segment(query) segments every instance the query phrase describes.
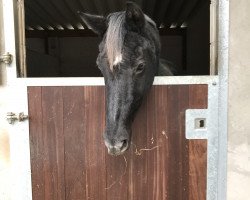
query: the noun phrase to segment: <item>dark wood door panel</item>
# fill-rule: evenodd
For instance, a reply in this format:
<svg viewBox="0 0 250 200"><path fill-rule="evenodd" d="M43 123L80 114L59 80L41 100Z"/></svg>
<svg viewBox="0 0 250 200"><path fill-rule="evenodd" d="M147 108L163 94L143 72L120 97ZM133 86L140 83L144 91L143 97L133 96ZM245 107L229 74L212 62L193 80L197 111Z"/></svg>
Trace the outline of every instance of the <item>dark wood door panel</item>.
<svg viewBox="0 0 250 200"><path fill-rule="evenodd" d="M170 86L153 86L137 115L133 125L133 135L130 150L123 155L114 157L108 155L102 137L105 124L105 91L103 86L69 87L28 87L30 126L30 139L33 200L39 200L81 200L85 199L104 200L158 200L162 199L171 200L206 200L206 166L207 144L206 140L185 140L185 109L207 108L207 85L172 85Z"/></svg>

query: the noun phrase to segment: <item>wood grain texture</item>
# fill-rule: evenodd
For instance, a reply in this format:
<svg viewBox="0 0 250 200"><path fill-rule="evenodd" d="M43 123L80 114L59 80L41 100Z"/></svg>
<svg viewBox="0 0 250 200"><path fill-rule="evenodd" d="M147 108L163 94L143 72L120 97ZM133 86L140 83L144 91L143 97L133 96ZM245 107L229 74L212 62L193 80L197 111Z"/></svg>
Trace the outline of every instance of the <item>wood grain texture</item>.
<svg viewBox="0 0 250 200"><path fill-rule="evenodd" d="M44 199L57 199L59 200L64 199L64 191L65 186L64 179L64 149L63 126L63 113L62 88L58 87L48 87L45 91L42 87L42 96L41 94L42 102L42 113L43 117L42 119L43 141L42 139L44 156L43 155L44 177L44 184L45 190Z"/></svg>
<svg viewBox="0 0 250 200"><path fill-rule="evenodd" d="M206 140L185 140L185 110L189 108L207 108L207 85L172 85L170 86L153 86L138 113L133 124L132 143L129 151L121 156L112 156L108 155L102 136L105 124L105 88L100 86L88 87L28 87L30 124L31 163L32 173L33 200L77 200L91 199L98 200L181 200L205 200L206 194L206 151L207 145Z"/></svg>
<svg viewBox="0 0 250 200"><path fill-rule="evenodd" d="M29 126L30 138L30 147L31 161L32 183L32 193L35 194L35 198L38 199L45 199L45 195L44 174L44 168L43 161L44 155L43 136L43 132L42 125L43 121L42 108L41 87L33 87L28 89L28 95L29 99L28 104L29 110L32 112L29 112L29 122L30 128Z"/></svg>
<svg viewBox="0 0 250 200"><path fill-rule="evenodd" d="M77 88L68 87L64 87L63 90L63 131L65 143L64 142L65 150L65 158L64 162L65 170L65 199L76 199L79 197L86 200L86 186L85 184L87 176L86 175L86 168L85 161L86 159L84 151L86 143L86 132L85 125L86 127L85 116L85 112L84 89L79 87Z"/></svg>
<svg viewBox="0 0 250 200"><path fill-rule="evenodd" d="M206 166L207 163L205 162L207 157L207 140L189 140L189 199L195 199L205 200L206 198L206 180L204 177L207 175ZM190 96L189 103L189 108L194 109L194 108L199 109L206 109L208 104L207 99L206 97L204 100L204 96L208 97L207 96L207 90L204 90L205 85L190 85L189 88L189 93L193 95Z"/></svg>

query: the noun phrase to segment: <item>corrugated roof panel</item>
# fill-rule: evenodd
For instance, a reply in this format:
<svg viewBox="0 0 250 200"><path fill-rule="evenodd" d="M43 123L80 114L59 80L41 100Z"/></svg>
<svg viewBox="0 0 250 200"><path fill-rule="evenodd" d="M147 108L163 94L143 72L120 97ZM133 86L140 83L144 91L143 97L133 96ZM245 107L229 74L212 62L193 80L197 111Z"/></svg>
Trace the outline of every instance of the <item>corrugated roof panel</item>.
<svg viewBox="0 0 250 200"><path fill-rule="evenodd" d="M30 21L33 20L35 25L41 24L42 21L42 24L46 24L46 23L55 28L56 28L56 24L55 24L54 20L51 19L48 15L45 10L40 7L33 0L30 4L26 3L29 1L25 1L25 14L26 24L30 26L31 26Z"/></svg>
<svg viewBox="0 0 250 200"><path fill-rule="evenodd" d="M192 10L186 18L186 21L187 23L192 20L192 18L196 16L199 11L200 11L203 6L209 6L210 4L210 0L198 0L196 4L195 5Z"/></svg>
<svg viewBox="0 0 250 200"><path fill-rule="evenodd" d="M157 2L154 13L153 18L159 27L162 23L163 25L164 17L165 15L169 6L170 0L159 0L161 1Z"/></svg>
<svg viewBox="0 0 250 200"><path fill-rule="evenodd" d="M33 9L34 12L38 14L37 15L41 15L43 18L47 18L47 23L51 23L49 24L53 27L59 27L56 25L59 25L65 29L67 29L67 22L64 21L63 16L59 15L61 14L57 12L57 9L53 9L55 8L50 4L49 5L46 1L34 0L25 0L25 11L28 7L29 8ZM36 19L36 15L33 15L35 16L32 16L33 19ZM28 21L30 19L26 19L26 24Z"/></svg>
<svg viewBox="0 0 250 200"><path fill-rule="evenodd" d="M190 1L185 1L183 5L182 9L179 15L178 16L177 21L176 19L177 26L180 26L187 21L187 18L190 14L199 0L194 0Z"/></svg>
<svg viewBox="0 0 250 200"><path fill-rule="evenodd" d="M178 19L179 14L182 12L183 6L185 2L184 0L176 0L174 1L172 0L168 6L167 13L166 11L164 19L163 21L165 25L165 26L169 27L174 24L175 24L177 19Z"/></svg>
<svg viewBox="0 0 250 200"><path fill-rule="evenodd" d="M77 14L78 10L89 13L96 14L105 15L111 12L119 11L124 9L127 0L25 0L26 20L26 27L30 27L34 29L41 28L41 27L46 30L49 29L59 30L64 29L87 29L87 27L82 21ZM144 12L154 19L158 25L164 24L165 28L169 28L173 23L180 27L182 23L188 20L188 18L192 17L194 12L205 2L209 2L209 0L135 0L136 3L141 6Z"/></svg>
<svg viewBox="0 0 250 200"><path fill-rule="evenodd" d="M146 14L152 18L153 18L154 13L156 4L157 2L157 0L152 0L150 1L144 1L143 4L143 9Z"/></svg>

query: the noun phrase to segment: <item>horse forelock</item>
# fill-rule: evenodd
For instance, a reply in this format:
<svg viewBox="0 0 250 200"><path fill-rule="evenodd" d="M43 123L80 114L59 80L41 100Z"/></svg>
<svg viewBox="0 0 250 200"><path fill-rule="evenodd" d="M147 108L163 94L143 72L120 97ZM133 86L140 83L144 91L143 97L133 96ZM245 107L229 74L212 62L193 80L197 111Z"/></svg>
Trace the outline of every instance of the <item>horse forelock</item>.
<svg viewBox="0 0 250 200"><path fill-rule="evenodd" d="M109 20L108 27L106 37L106 48L108 60L111 71L113 71L113 66L117 64L122 61L122 49L124 41L125 33L124 20L125 22L125 12L115 12L117 13L113 13L109 16Z"/></svg>
<svg viewBox="0 0 250 200"><path fill-rule="evenodd" d="M112 14L108 16L109 21L108 23L108 27L106 35L106 49L108 61L111 71L113 71L113 67L121 62L122 62L123 57L122 56L122 50L126 33L126 30L124 25L125 23L125 11L121 12L112 13ZM147 22L152 25L156 28L156 24L155 23L151 18L146 15L144 15Z"/></svg>

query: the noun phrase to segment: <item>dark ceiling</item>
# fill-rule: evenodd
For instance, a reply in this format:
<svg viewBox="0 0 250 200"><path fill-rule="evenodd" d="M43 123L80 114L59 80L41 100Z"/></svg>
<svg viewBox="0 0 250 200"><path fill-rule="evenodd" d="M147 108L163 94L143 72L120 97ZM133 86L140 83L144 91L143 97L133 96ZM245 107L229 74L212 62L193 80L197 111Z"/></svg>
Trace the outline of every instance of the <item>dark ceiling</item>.
<svg viewBox="0 0 250 200"><path fill-rule="evenodd" d="M26 30L82 30L87 29L86 25L82 22L77 14L77 10L94 14L106 15L111 12L119 11L125 9L126 0L25 0L25 12ZM180 28L188 26L188 22L193 18L202 6L209 4L210 0L135 0L136 3L141 6L145 14L149 16L157 23L158 27L173 28Z"/></svg>

